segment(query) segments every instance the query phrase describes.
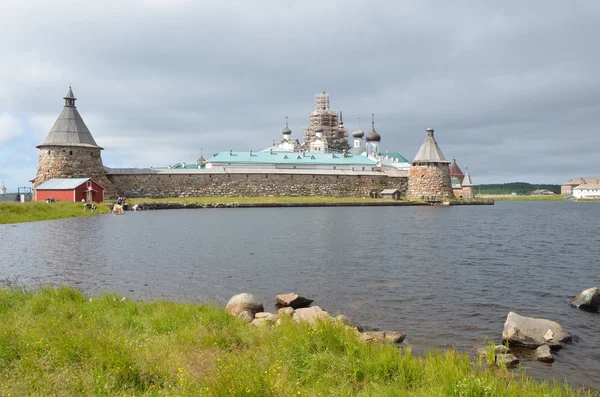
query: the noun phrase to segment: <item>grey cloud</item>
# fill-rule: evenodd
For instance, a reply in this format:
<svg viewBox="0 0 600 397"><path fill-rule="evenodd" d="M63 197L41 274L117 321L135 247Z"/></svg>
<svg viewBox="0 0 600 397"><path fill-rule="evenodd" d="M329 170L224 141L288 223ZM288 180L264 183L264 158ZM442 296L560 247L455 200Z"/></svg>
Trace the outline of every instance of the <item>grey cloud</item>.
<svg viewBox="0 0 600 397"><path fill-rule="evenodd" d="M278 138L287 114L294 136L301 137L301 127L307 123L316 91L328 90L334 109L343 105L346 126L352 130L360 116L362 129L370 129L370 112L374 112L383 147L413 157L424 137L424 128L433 126L444 153L469 167L476 182L515 181L531 177L533 182L560 182L576 175L600 175L600 160L593 148L600 147L596 134L600 104L599 52L595 50L595 39L600 33L600 7L597 2L546 1L543 5L520 1L444 2L324 1L283 2L274 0L255 3L238 1L212 2L186 2L148 1L85 3L58 1L46 10L41 1L12 1L10 6L0 5L0 35L12 38L1 42L4 71L0 71L0 108L26 118L59 112L68 83L72 82L81 113L100 145L107 147L103 155L108 165L156 165L196 159L202 147L207 154L230 149L262 149Z"/></svg>

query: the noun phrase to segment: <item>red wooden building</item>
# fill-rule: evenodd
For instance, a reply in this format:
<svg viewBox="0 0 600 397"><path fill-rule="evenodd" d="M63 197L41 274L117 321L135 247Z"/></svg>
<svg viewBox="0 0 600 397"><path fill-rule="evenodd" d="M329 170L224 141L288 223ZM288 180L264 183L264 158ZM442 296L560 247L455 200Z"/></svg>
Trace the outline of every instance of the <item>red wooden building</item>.
<svg viewBox="0 0 600 397"><path fill-rule="evenodd" d="M38 186L35 190L35 201L45 201L50 198L57 200L66 200L76 202L94 202L99 203L103 201L104 197L104 188L89 178L70 178L66 179L51 179Z"/></svg>

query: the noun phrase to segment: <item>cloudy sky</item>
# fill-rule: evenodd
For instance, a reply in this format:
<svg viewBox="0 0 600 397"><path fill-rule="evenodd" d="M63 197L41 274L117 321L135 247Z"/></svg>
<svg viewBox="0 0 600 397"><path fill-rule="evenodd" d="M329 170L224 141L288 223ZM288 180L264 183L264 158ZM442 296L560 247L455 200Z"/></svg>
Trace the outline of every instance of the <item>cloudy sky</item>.
<svg viewBox="0 0 600 397"><path fill-rule="evenodd" d="M535 183L560 183L574 176L600 176L600 0L409 1L313 0L210 1L160 0L79 1L73 0L1 0L0 11L0 177L12 191L35 176L38 149L61 110L70 83L78 99L78 109L99 145L104 147L104 164L112 167L153 166L195 161L203 148L205 157L222 150L261 150L279 138L287 114L294 136L300 137L314 103L315 92L329 91L334 109L343 106L345 123L352 131L359 117L364 130L369 127L370 112L374 112L383 150L397 151L412 160L431 125L446 157L456 157L461 168L469 167L475 183L523 181Z"/></svg>

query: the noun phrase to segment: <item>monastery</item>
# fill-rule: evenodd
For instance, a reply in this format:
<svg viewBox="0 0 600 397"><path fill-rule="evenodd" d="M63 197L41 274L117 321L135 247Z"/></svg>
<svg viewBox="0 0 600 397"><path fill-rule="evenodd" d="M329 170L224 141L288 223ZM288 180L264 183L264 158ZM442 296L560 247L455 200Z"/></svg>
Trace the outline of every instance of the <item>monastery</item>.
<svg viewBox="0 0 600 397"><path fill-rule="evenodd" d="M279 141L260 151L235 151L231 150L217 153L207 160L203 155L194 163L178 163L167 167L149 168L111 168L103 165L101 155L102 148L95 141L74 104L76 99L70 86L63 109L44 142L37 147L40 151L36 177L33 181L33 190L48 181L73 178L88 178L102 188L107 197L113 198L122 195L130 197L247 196L307 196L366 197L375 195L384 190L394 190L404 197L441 201L456 197L473 198L474 191L469 172L463 173L454 159L447 161L435 139L433 129L427 129L425 140L413 160L409 161L398 152L381 151L382 136L375 130L374 114L371 120L371 129L366 135L358 124L352 135L352 146L349 142L348 130L344 125L342 111L331 110L329 94L324 92L315 95L315 109L310 113L308 126L302 130L302 141L293 137L287 119Z"/></svg>

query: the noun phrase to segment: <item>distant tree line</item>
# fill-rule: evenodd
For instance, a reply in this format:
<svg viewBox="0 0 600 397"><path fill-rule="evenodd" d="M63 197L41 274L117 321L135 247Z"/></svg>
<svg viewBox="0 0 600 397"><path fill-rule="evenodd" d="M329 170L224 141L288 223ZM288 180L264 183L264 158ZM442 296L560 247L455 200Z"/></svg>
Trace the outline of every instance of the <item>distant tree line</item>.
<svg viewBox="0 0 600 397"><path fill-rule="evenodd" d="M533 184L522 182L512 182L514 183L494 184L483 184L475 186L475 192L479 194L510 194L514 192L520 195L530 195L534 190L541 189L547 189L557 194L560 194L560 185L544 184Z"/></svg>

